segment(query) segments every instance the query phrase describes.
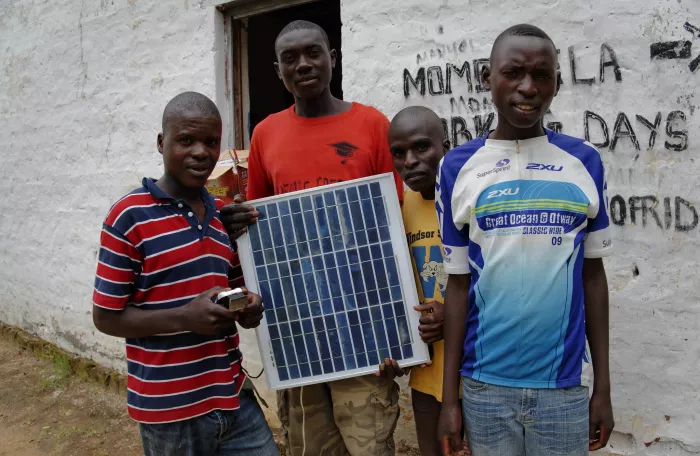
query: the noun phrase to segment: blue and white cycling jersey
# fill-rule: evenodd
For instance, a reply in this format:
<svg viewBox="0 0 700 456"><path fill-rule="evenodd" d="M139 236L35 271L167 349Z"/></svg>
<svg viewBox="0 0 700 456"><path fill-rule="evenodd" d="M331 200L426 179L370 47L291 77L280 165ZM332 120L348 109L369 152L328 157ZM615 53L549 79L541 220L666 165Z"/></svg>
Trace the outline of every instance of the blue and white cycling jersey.
<svg viewBox="0 0 700 456"><path fill-rule="evenodd" d="M612 251L604 170L599 152L586 141L546 130L546 136L520 141L503 141L478 138L449 152L440 164L436 188L436 205L444 251L444 271L449 274L471 274L468 315L461 374L481 381L498 385L524 388L563 388L581 384L582 369L587 362L582 268L584 258L600 258Z"/></svg>

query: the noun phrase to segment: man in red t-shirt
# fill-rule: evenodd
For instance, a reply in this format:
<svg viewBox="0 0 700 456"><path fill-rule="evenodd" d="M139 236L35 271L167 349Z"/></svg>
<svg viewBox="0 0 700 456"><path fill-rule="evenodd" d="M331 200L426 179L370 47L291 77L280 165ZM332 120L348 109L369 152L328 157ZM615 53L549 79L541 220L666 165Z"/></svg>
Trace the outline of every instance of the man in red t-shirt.
<svg viewBox="0 0 700 456"><path fill-rule="evenodd" d="M329 86L338 55L330 47L327 35L319 25L304 21L296 21L287 25L277 37L275 69L286 88L294 95L295 105L286 110L269 116L255 128L250 146L247 199L251 200L393 171L393 163L387 140L389 121L384 115L372 107L340 100L331 95ZM383 376L368 375L360 377L280 391L277 396L280 419L284 427L290 455L394 455L393 431L399 416L397 383ZM238 238L259 215L253 207L242 204L243 198L237 198L236 203L221 209L222 220L232 239ZM403 185L401 179L396 174L397 190L401 200Z"/></svg>

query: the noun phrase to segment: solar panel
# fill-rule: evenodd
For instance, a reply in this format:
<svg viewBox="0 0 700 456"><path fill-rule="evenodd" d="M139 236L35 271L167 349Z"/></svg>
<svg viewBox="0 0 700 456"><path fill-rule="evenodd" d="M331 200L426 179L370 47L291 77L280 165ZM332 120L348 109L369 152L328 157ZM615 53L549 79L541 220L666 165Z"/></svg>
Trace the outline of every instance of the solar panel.
<svg viewBox="0 0 700 456"><path fill-rule="evenodd" d="M247 288L262 295L265 307L264 318L256 332L270 388L277 389L329 381L373 373L385 358L396 359L404 367L429 361L428 347L420 339L417 328L420 315L413 308L418 301L393 174L385 174L258 200L249 202L261 213L259 219L237 243Z"/></svg>

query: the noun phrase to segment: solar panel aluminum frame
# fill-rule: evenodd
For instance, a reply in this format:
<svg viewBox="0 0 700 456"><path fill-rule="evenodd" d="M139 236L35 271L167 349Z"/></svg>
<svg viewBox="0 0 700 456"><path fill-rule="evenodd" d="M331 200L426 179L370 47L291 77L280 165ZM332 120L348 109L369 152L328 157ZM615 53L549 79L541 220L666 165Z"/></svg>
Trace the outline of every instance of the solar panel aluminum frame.
<svg viewBox="0 0 700 456"><path fill-rule="evenodd" d="M379 183L383 197L390 234L391 245L397 261L398 274L406 316L407 316L413 356L399 361L402 368L423 364L430 360L428 346L421 340L418 330L420 313L414 310L419 303L412 263L406 240L404 226L393 174L387 173L364 178L357 179L250 201L247 204L259 207L269 203L295 199L303 196L321 194L331 190L346 189L364 184ZM256 330L260 352L270 389L276 390L344 379L375 373L378 369L377 364L343 371L285 380L280 380L273 353L267 318L264 315L260 325ZM255 293L260 291L249 233L246 233L237 240L238 252L247 289Z"/></svg>

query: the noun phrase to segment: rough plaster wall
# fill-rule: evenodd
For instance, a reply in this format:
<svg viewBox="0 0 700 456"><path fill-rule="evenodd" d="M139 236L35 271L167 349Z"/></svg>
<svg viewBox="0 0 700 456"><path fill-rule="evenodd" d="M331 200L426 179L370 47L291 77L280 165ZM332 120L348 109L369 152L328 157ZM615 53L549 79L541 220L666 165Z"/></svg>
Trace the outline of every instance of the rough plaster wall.
<svg viewBox="0 0 700 456"><path fill-rule="evenodd" d="M356 0L342 2L345 98L375 105L390 117L403 107L416 104L432 107L446 120L450 137L464 125L474 137L476 121L485 124L491 110L489 93L477 92L473 59L488 58L494 37L508 26L525 21L546 29L561 50L560 62L564 85L545 121L562 123L564 133L584 136L584 111L598 114L605 122L612 142L619 112L627 117L639 144L638 150L629 136L621 136L613 150L609 145L600 148L608 171L609 195L613 201L615 256L606 260L611 296L611 365L616 428L610 451L628 455L679 455L700 453L700 339L700 298L698 274L699 230L696 204L700 203L700 109L700 67L694 73L688 66L693 61L700 63L700 41L697 30L683 28L686 22L700 27L700 2L692 0L590 1L528 1L498 0L478 1ZM621 81L617 82L613 66L605 66L604 82L600 82L600 55L603 42L613 49L619 64ZM654 42L683 41L672 46L680 58L650 60L650 47ZM447 63L461 69L465 60L470 64L472 88L452 69L451 94L447 93ZM648 147L651 131L637 116L642 116L653 125L660 111L661 121L653 148ZM574 46L577 79L595 78L593 84L573 83L568 47ZM668 132L684 131L688 138L685 150L675 151L672 144L684 144L683 133L672 139L667 131L668 115L675 110L684 114L673 114ZM599 122L589 121L590 141L603 144L603 132ZM407 79L408 97L404 89L404 68L417 83L417 88ZM427 88L421 96L420 68L425 71ZM680 218L676 219L676 197L680 197ZM622 118L617 133L627 131ZM458 142L465 142L465 135L458 134Z"/></svg>
<svg viewBox="0 0 700 456"><path fill-rule="evenodd" d="M91 320L91 297L98 239L103 219L112 202L139 185L143 176L159 177L162 172L161 159L155 147L162 111L168 100L181 91L194 90L216 97L215 68L224 46L222 16L206 2L187 0L160 2L133 0L72 1L52 2L26 0L1 2L0 13L0 120L3 132L0 147L0 321L21 327L62 347L118 369L125 370L123 341L97 333ZM244 352L258 358L253 333L244 335ZM247 364L253 372L259 367Z"/></svg>

